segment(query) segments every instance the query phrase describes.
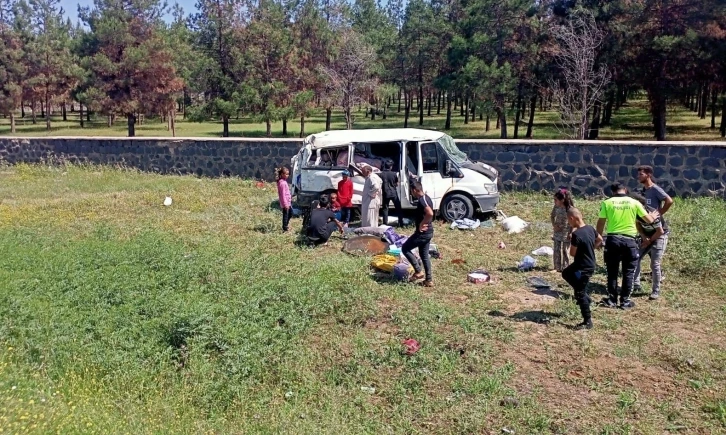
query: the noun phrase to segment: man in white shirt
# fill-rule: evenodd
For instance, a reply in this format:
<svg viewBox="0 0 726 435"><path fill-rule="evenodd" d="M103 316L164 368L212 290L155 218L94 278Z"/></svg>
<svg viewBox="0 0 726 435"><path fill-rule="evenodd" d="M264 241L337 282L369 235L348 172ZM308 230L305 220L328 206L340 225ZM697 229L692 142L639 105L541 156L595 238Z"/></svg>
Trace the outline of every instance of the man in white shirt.
<svg viewBox="0 0 726 435"><path fill-rule="evenodd" d="M382 180L378 175L374 174L371 166L366 166L362 169L362 173L366 180L362 194L361 215L361 227L378 227L378 221L379 211L382 200Z"/></svg>

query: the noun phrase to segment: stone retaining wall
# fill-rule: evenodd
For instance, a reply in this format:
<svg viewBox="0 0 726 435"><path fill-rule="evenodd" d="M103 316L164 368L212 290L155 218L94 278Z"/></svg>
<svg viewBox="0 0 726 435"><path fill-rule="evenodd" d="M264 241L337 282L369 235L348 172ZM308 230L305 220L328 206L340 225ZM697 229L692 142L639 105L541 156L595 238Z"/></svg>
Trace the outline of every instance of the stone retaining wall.
<svg viewBox="0 0 726 435"><path fill-rule="evenodd" d="M595 196L604 194L611 180L620 180L636 188L635 169L638 165L653 165L658 183L674 196L717 196L726 198L726 143L667 142L533 141L461 140L456 143L474 160L480 160L491 164L501 170L501 187L506 190L551 190L564 185L579 195ZM193 174L212 177L231 176L271 180L274 176L274 168L288 164L299 149L302 140L292 139L105 138L0 138L0 160L12 164L20 162L33 163L50 160L116 165L121 164L147 171L171 174Z"/></svg>

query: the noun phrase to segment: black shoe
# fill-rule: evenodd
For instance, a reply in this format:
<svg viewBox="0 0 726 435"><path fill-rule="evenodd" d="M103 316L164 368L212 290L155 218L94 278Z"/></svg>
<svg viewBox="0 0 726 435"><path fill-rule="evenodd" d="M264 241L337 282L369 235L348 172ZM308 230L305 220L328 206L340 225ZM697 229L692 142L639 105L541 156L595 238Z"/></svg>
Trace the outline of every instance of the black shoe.
<svg viewBox="0 0 726 435"><path fill-rule="evenodd" d="M642 290L642 286L640 285L635 285L634 284L632 293L640 293Z"/></svg>
<svg viewBox="0 0 726 435"><path fill-rule="evenodd" d="M659 292L652 292L649 297L649 300L655 300L659 299L660 295Z"/></svg>
<svg viewBox="0 0 726 435"><path fill-rule="evenodd" d="M611 298L607 297L602 299L601 304L602 305L607 308L617 308L617 301Z"/></svg>
<svg viewBox="0 0 726 435"><path fill-rule="evenodd" d="M574 330L583 330L588 329L588 330L593 328L593 324L591 320L587 320L589 321L584 321L574 327Z"/></svg>
<svg viewBox="0 0 726 435"><path fill-rule="evenodd" d="M627 310L631 309L635 307L635 303L632 300L628 299L621 303L619 307L620 309Z"/></svg>

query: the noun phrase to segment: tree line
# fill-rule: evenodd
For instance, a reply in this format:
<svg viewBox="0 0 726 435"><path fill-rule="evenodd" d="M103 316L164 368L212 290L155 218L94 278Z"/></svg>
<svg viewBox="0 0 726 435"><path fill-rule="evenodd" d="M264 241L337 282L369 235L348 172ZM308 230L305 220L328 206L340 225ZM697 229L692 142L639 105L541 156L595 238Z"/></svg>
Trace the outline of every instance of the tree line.
<svg viewBox="0 0 726 435"><path fill-rule="evenodd" d="M353 127L357 108L365 107L365 116L385 118L392 109L403 113L403 127L422 125L426 116L446 114L445 128L449 130L454 113L468 122L481 119L485 130L500 129L502 138L508 138L508 123L514 124L514 138L531 136L536 110L557 109L563 136L593 140L633 92L644 92L648 99L654 138L665 141L669 107L677 103L688 107L726 136L726 0L408 0L390 0L384 4L371 0L198 0L195 13L187 14L176 4L171 9L172 21L163 21L168 7L159 0L95 0L92 7L78 7L79 24L65 19L58 0L0 0L0 113L9 118L14 133L16 116L42 117L50 130L52 112L78 111L81 128L93 113L107 117L110 126L119 117L127 121L129 137L146 117L161 117L173 132L177 112L193 121L220 120L224 137L229 135L229 119L243 114L265 123L270 136L272 123L281 120L286 135L288 122L300 122L302 137L306 119L315 108L325 110L329 130L333 110L342 109L348 129Z"/></svg>

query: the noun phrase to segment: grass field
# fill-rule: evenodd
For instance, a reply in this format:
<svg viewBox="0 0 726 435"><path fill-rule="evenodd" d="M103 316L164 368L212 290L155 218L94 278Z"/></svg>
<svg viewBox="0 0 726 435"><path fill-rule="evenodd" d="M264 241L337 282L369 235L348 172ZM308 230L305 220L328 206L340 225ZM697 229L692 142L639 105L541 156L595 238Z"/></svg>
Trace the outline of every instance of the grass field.
<svg viewBox="0 0 726 435"><path fill-rule="evenodd" d="M126 120L119 118L113 127L108 128L106 117L95 119L83 129L79 127L78 114L68 112L68 122L63 122L59 116L52 116L52 130L46 130L44 120L39 118L37 124L33 125L29 115L17 121L17 136L127 136ZM613 115L612 125L601 130L600 140L649 140L653 138L651 118L647 110L647 101L634 100ZM697 115L680 106L672 107L668 115L667 140L687 140L710 141L722 140L717 129L710 129L710 111L707 119L701 120ZM478 119L466 125L458 110L453 113L451 135L455 138L463 139L482 138L499 139L499 132L492 120L490 132L485 132L485 122ZM180 116L177 122L177 137L221 137L222 124L218 122L192 123L182 120ZM555 111L539 112L535 116L533 139L554 139L566 137L555 125L558 116ZM266 132L264 124L245 117L230 121L230 137L264 137ZM396 113L396 107L392 106L387 120L378 118L374 121L365 118L364 112L357 113L354 128L387 128L403 126L403 113ZM156 119L149 119L136 127L136 136L171 136L165 124ZM325 113L317 110L313 116L306 120L306 134L325 130ZM435 115L435 108L431 117L425 117L423 128L442 130L445 123L445 115ZM345 124L342 112L334 112L331 129L345 129ZM299 119L288 122L288 137L298 137L300 130ZM0 119L0 135L10 135L9 119ZM274 137L282 137L282 122L275 122L272 131ZM513 113L508 114L508 133L511 138L514 132ZM414 115L409 121L409 127L418 127L418 118ZM519 130L520 138L525 138L526 126L523 122Z"/></svg>
<svg viewBox="0 0 726 435"><path fill-rule="evenodd" d="M534 272L518 273L513 266L523 255L550 241L550 197L533 194L505 194L501 209L533 223L522 235L507 235L498 227L462 233L437 223L435 239L445 258L434 261L435 289L378 281L370 274L367 260L340 253L341 240L335 238L329 247L313 250L295 245L297 234L281 234L274 185L261 188L245 180L162 176L100 167L48 167L20 165L0 168L0 433L337 433L600 433L605 434L726 433L726 240L726 203L714 199L677 200L670 214L672 234L665 262L664 296L656 303L639 294L634 311L594 309L595 330L575 332L569 328L581 319L567 287L548 267L547 257ZM479 267L489 269L498 281L485 287L466 284L466 272ZM558 292L536 291L525 284L529 276L542 276L559 286ZM417 355L403 356L400 342L410 336L423 344ZM578 203L592 223L598 203L581 199ZM603 290L604 277L599 271L592 284L595 300ZM174 198L172 207L161 206L166 194ZM495 248L500 240L507 244L505 251Z"/></svg>

